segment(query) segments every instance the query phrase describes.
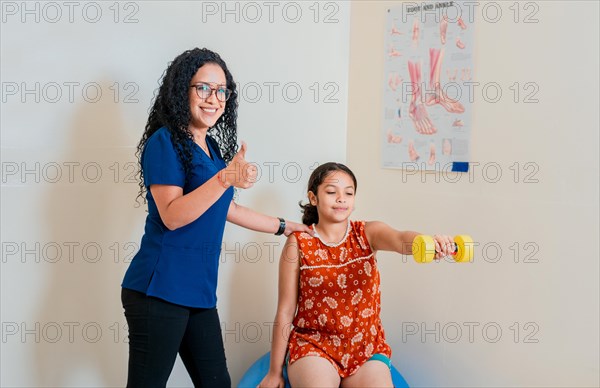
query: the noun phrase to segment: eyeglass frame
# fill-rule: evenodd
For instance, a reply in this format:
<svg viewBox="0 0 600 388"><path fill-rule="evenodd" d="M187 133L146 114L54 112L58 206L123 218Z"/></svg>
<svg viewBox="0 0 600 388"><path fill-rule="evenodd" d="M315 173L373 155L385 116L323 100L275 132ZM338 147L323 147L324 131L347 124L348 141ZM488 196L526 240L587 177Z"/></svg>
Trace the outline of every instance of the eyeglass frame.
<svg viewBox="0 0 600 388"><path fill-rule="evenodd" d="M221 102L225 102L230 98L233 93L233 91L232 90L225 87L224 89L227 95L229 96L226 96L225 100L221 100L218 96L217 91L223 86L216 87L212 87L212 85L208 83L204 82L198 82L198 83L190 85L190 87L192 87L196 89L196 93L198 97L205 100L210 98L213 94L216 96L217 100ZM206 97L201 97L200 95L200 91L197 87L201 85L205 85L209 87L210 89L210 94Z"/></svg>

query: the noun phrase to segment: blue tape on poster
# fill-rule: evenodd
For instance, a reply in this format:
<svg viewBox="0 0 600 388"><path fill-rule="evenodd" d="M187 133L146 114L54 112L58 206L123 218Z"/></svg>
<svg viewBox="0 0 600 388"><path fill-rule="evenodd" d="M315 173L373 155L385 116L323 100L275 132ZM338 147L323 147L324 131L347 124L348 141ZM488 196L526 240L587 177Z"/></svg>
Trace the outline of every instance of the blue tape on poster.
<svg viewBox="0 0 600 388"><path fill-rule="evenodd" d="M452 167L452 172L468 172L469 167L469 163L467 162L453 162Z"/></svg>

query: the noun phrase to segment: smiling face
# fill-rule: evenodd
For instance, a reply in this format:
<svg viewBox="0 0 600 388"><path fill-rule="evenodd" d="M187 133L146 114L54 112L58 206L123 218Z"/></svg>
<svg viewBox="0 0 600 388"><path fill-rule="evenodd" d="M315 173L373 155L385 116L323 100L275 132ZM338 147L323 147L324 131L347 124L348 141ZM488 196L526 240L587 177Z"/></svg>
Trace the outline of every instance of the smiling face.
<svg viewBox="0 0 600 388"><path fill-rule="evenodd" d="M318 208L319 222L323 221L336 223L341 222L346 222L354 209L355 191L354 181L350 175L343 171L333 171L326 176L323 181L318 187L316 195L311 191L308 192L310 203Z"/></svg>
<svg viewBox="0 0 600 388"><path fill-rule="evenodd" d="M191 119L189 126L190 130L195 129L204 131L211 127L213 127L224 112L226 103L218 100L215 92L211 93L210 97L203 99L199 97L195 87L189 87L189 95ZM224 71L219 65L212 63L207 63L198 69L198 70L191 80L190 85L195 85L199 83L203 83L210 84L211 88L226 87L226 77Z"/></svg>

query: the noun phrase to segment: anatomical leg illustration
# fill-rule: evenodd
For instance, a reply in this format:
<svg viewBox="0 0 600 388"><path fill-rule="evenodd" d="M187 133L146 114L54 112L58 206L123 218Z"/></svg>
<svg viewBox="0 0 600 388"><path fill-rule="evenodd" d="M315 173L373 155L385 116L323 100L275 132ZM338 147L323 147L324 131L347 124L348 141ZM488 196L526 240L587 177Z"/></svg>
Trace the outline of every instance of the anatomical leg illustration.
<svg viewBox="0 0 600 388"><path fill-rule="evenodd" d="M429 165L433 165L435 163L436 157L436 148L434 142L430 143L430 156L428 162Z"/></svg>
<svg viewBox="0 0 600 388"><path fill-rule="evenodd" d="M408 61L408 67L411 81L412 93L411 102L409 106L409 115L418 133L423 134L433 134L437 131L427 113L425 105L422 101L421 80L421 64Z"/></svg>
<svg viewBox="0 0 600 388"><path fill-rule="evenodd" d="M441 43L444 44L446 43L446 36L448 25L448 19L446 15L445 14L442 18L442 19L440 22L440 33Z"/></svg>
<svg viewBox="0 0 600 388"><path fill-rule="evenodd" d="M434 95L429 95L426 104L429 106L439 104L451 113L464 113L464 106L459 102L452 99L445 95L441 87L440 80L440 73L443 56L443 50L430 48L430 87L433 87L434 91Z"/></svg>
<svg viewBox="0 0 600 388"><path fill-rule="evenodd" d="M452 141L449 139L448 138L444 138L443 140L442 149L442 154L445 155L451 155L452 153Z"/></svg>
<svg viewBox="0 0 600 388"><path fill-rule="evenodd" d="M420 157L416 150L414 146L414 140L410 140L408 145L408 149L409 159L413 162L417 161Z"/></svg>
<svg viewBox="0 0 600 388"><path fill-rule="evenodd" d="M420 33L420 24L419 19L420 18L416 17L414 19L412 31L412 40L415 47L418 46L419 39Z"/></svg>

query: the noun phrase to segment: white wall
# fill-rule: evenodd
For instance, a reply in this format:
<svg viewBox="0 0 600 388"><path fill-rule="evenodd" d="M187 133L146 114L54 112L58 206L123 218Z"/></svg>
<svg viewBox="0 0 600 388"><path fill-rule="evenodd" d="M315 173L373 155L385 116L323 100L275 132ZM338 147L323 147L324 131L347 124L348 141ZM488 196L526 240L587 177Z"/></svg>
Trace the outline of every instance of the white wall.
<svg viewBox="0 0 600 388"><path fill-rule="evenodd" d="M1 61L2 93L1 142L2 150L1 227L2 251L1 274L1 385L15 387L48 386L124 386L126 375L127 353L125 322L120 301L120 281L142 235L145 210L135 206L134 148L140 138L157 82L170 60L183 51L196 46L212 48L223 56L240 86L239 137L248 143L247 158L261 166L262 177L252 190L240 194L239 202L262 212L299 220L298 200L302 199L310 168L316 161L345 160L349 30L349 3L253 2L151 2L102 2L42 3L2 2ZM247 367L269 348L269 324L276 308L276 261L283 238L256 234L228 225L219 286L219 309L225 330L225 346L234 385ZM179 360L169 382L169 386L192 386Z"/></svg>
<svg viewBox="0 0 600 388"><path fill-rule="evenodd" d="M476 2L475 59L474 82L499 84L504 92L498 103L487 103L481 93L475 94L471 152L473 173L452 184L459 175L429 173L424 175L380 168L383 71L385 9L399 2L353 2L351 24L348 148L348 163L358 176L357 218L382 220L398 228L430 233L471 234L479 245L471 264L416 264L411 258L387 253L378 255L382 273L383 321L394 352L393 361L412 386L599 386L599 252L598 248L599 104L598 3L581 1L531 2L496 2L491 5L502 9L502 16L496 24L485 20L481 12L488 2ZM522 89L525 82L536 83L538 103L526 104L522 99L534 89ZM519 81L522 92L516 103L510 86ZM522 23L533 11L538 23ZM520 12L518 22L514 22L516 3ZM503 174L495 184L495 172ZM488 21L494 18L491 8Z"/></svg>

